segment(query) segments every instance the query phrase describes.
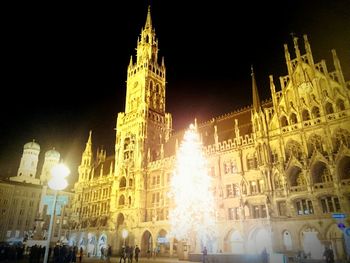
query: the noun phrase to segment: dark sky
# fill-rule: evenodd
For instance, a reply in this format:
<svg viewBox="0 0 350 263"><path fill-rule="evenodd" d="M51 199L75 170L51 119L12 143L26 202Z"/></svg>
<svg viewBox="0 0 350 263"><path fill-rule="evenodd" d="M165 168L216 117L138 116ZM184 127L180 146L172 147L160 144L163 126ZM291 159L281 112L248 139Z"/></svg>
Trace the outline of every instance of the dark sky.
<svg viewBox="0 0 350 263"><path fill-rule="evenodd" d="M55 146L75 174L90 129L92 129L94 146L103 145L112 155L115 139L115 123L118 112L124 111L126 71L131 55L135 55L136 42L146 18L147 6L151 2L153 23L159 42L160 56L164 56L167 69L167 95L166 108L173 116L173 126L176 130L186 127L196 116L200 122L251 104L250 64L254 65L260 96L265 99L270 97L268 81L268 75L273 74L278 85L278 76L286 75L283 44L287 42L293 59L294 53L290 33L294 32L300 39L299 43L303 50L302 34L308 35L316 62L326 58L328 67L332 70L331 49L336 48L347 80L350 80L350 1L296 1L286 0L274 5L271 1L215 1L180 0L174 1L155 0L151 1L132 0L126 1L116 1L112 4L85 1L77 3L49 2L20 4L16 2L3 7L3 25L1 34L2 52L0 151L0 175L7 176L16 174L25 143L34 139L41 145L40 161L47 150Z"/></svg>

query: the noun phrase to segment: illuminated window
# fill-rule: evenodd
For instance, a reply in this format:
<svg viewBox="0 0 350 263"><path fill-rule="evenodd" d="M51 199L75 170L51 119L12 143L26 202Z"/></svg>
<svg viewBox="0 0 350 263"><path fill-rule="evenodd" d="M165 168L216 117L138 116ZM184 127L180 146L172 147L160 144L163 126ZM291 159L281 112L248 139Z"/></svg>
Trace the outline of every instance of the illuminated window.
<svg viewBox="0 0 350 263"><path fill-rule="evenodd" d="M338 197L337 197L325 196L327 197L323 197L320 199L323 213L330 213L339 212L340 210L340 205Z"/></svg>
<svg viewBox="0 0 350 263"><path fill-rule="evenodd" d="M299 215L305 215L314 214L314 212L312 202L311 200L303 199L296 201L296 207L298 216Z"/></svg>

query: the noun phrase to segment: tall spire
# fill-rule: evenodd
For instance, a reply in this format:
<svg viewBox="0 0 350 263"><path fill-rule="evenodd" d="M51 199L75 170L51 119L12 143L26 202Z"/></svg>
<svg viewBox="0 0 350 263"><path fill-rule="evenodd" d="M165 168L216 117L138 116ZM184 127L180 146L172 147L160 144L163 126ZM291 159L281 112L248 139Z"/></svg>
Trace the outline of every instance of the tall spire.
<svg viewBox="0 0 350 263"><path fill-rule="evenodd" d="M152 28L152 24L151 13L151 7L149 4L148 8L148 12L145 25L145 29L150 28Z"/></svg>
<svg viewBox="0 0 350 263"><path fill-rule="evenodd" d="M86 144L86 147L84 153L91 153L92 151L92 132L90 129L89 133L89 137L88 140Z"/></svg>
<svg viewBox="0 0 350 263"><path fill-rule="evenodd" d="M261 107L260 102L257 86L254 73L253 66L251 66L252 85L253 105L253 110L254 108L255 112L259 112Z"/></svg>

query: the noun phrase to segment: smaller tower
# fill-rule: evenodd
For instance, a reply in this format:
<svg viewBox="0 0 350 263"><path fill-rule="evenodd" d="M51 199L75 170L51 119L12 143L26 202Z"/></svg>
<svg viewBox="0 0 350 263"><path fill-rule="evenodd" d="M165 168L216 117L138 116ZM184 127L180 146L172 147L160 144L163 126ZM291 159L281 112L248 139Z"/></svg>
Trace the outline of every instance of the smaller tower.
<svg viewBox="0 0 350 263"><path fill-rule="evenodd" d="M78 168L79 177L78 181L80 182L82 181L86 181L90 178L89 177L91 171L92 163L92 156L93 158L92 149L92 132L90 129L88 140L86 144L86 147L82 155L82 160L80 165Z"/></svg>
<svg viewBox="0 0 350 263"><path fill-rule="evenodd" d="M16 177L11 177L10 180L19 182L23 182L35 184L39 184L40 180L36 178L37 168L38 162L38 158L40 151L40 145L33 140L32 142L29 142L24 145L24 148L20 164L17 175Z"/></svg>
<svg viewBox="0 0 350 263"><path fill-rule="evenodd" d="M53 149L46 152L41 174L40 177L41 184L46 185L51 175L51 171L53 167L54 166L59 163L60 159L60 153L53 148Z"/></svg>

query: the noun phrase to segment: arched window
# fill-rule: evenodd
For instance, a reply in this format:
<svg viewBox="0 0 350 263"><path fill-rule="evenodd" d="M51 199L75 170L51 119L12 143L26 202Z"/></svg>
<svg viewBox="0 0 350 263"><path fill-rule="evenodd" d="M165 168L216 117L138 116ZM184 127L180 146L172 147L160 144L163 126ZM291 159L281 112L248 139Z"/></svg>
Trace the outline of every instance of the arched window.
<svg viewBox="0 0 350 263"><path fill-rule="evenodd" d="M326 114L330 114L334 113L333 106L329 101L325 106Z"/></svg>
<svg viewBox="0 0 350 263"><path fill-rule="evenodd" d="M298 116L294 113L292 113L290 117L290 120L291 124L296 124L298 122L297 117Z"/></svg>
<svg viewBox="0 0 350 263"><path fill-rule="evenodd" d="M345 110L345 108L344 101L340 99L338 99L336 105L337 103L337 107L339 111L341 111Z"/></svg>
<svg viewBox="0 0 350 263"><path fill-rule="evenodd" d="M133 185L133 180L131 179L129 179L129 187L132 187Z"/></svg>
<svg viewBox="0 0 350 263"><path fill-rule="evenodd" d="M122 177L119 184L119 188L125 188L126 186L126 178L124 177Z"/></svg>
<svg viewBox="0 0 350 263"><path fill-rule="evenodd" d="M306 185L306 181L304 177L300 168L295 166L291 168L288 175L289 179L290 186L293 187L300 186L304 186Z"/></svg>
<svg viewBox="0 0 350 263"><path fill-rule="evenodd" d="M350 178L350 157L348 156L343 156L338 163L337 168L338 173L339 175L340 180L349 180Z"/></svg>
<svg viewBox="0 0 350 263"><path fill-rule="evenodd" d="M245 183L243 181L242 186L242 193L243 195L247 195L247 188Z"/></svg>
<svg viewBox="0 0 350 263"><path fill-rule="evenodd" d="M121 206L125 205L125 199L124 195L121 195L119 198L119 200L118 205Z"/></svg>
<svg viewBox="0 0 350 263"><path fill-rule="evenodd" d="M289 231L285 230L283 233L283 241L284 247L287 251L291 251L293 248L292 244L292 240L291 235Z"/></svg>
<svg viewBox="0 0 350 263"><path fill-rule="evenodd" d="M310 115L308 110L306 109L305 108L302 112L302 117L303 121L311 120L310 119Z"/></svg>
<svg viewBox="0 0 350 263"><path fill-rule="evenodd" d="M310 135L308 140L307 143L308 150L309 154L310 157L314 151L315 150L320 151L318 152L323 153L323 147L322 140L321 136L316 134L311 134L313 135Z"/></svg>
<svg viewBox="0 0 350 263"><path fill-rule="evenodd" d="M291 156L295 156L298 160L301 160L302 156L302 150L301 146L297 141L293 140L289 140L286 145L286 160L289 160Z"/></svg>
<svg viewBox="0 0 350 263"><path fill-rule="evenodd" d="M288 122L287 118L285 117L287 116L282 116L281 119L281 126L284 127L289 125Z"/></svg>
<svg viewBox="0 0 350 263"><path fill-rule="evenodd" d="M346 129L342 129L341 128L337 129L333 136L333 140L334 148L335 151L338 151L341 143L343 143L346 147L350 148L350 133Z"/></svg>
<svg viewBox="0 0 350 263"><path fill-rule="evenodd" d="M311 173L314 185L315 184L319 183L323 183L332 182L333 180L332 175L331 175L329 170L325 163L321 162L316 162L311 168Z"/></svg>
<svg viewBox="0 0 350 263"><path fill-rule="evenodd" d="M246 158L247 164L247 169L249 170L256 169L258 165L258 161L257 158L256 153L252 154L247 154Z"/></svg>
<svg viewBox="0 0 350 263"><path fill-rule="evenodd" d="M319 118L320 116L320 111L318 107L314 106L312 109L312 112L313 118Z"/></svg>

